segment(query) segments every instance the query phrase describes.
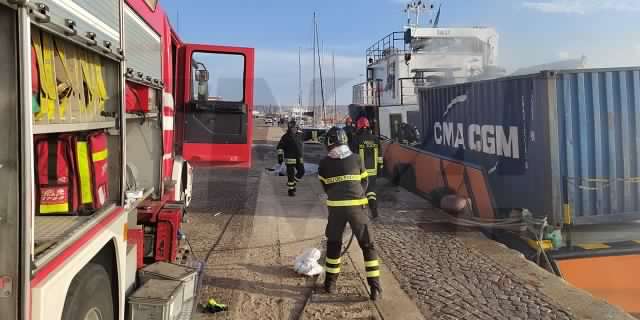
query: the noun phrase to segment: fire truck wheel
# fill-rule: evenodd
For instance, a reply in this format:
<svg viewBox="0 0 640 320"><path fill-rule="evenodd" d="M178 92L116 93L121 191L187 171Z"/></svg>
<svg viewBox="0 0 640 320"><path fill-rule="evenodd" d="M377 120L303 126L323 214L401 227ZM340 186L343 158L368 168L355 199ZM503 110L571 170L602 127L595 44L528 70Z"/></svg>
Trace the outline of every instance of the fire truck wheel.
<svg viewBox="0 0 640 320"><path fill-rule="evenodd" d="M62 320L115 320L110 277L105 269L102 265L94 263L90 263L82 269L72 282L66 297Z"/></svg>

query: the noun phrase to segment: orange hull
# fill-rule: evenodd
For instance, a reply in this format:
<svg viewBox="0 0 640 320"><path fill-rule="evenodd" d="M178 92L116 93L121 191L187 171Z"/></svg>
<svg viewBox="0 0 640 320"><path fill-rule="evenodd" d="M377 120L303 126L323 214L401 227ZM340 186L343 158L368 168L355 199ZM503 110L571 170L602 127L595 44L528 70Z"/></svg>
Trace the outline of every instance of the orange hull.
<svg viewBox="0 0 640 320"><path fill-rule="evenodd" d="M556 262L564 279L576 287L583 289L591 293L595 296L605 300L610 303L619 306L629 313L640 315L640 275L637 274L640 269L640 255L626 255L622 256L611 256L558 260Z"/></svg>
<svg viewBox="0 0 640 320"><path fill-rule="evenodd" d="M404 165L413 167L415 175L415 187L416 192L425 196L435 189L443 187L451 188L464 197L470 198L476 215L482 218L495 218L494 202L491 196L487 179L483 170L459 161L446 159L430 153L413 149L394 143L384 146L385 166L390 176L397 174L396 169Z"/></svg>

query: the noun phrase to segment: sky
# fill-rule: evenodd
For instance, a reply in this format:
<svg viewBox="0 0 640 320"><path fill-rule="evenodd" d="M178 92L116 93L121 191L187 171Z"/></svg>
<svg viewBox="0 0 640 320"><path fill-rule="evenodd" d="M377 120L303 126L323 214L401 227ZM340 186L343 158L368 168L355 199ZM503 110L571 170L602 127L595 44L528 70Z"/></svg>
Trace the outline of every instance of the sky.
<svg viewBox="0 0 640 320"><path fill-rule="evenodd" d="M364 81L366 48L393 31L401 31L406 19L403 8L407 1L401 0L276 0L267 1L246 0L160 0L184 42L252 47L256 49L255 80L255 104L294 105L298 100L298 50L302 51L303 103L308 104L311 99L313 27L312 22L314 11L317 15L323 60L323 75L325 79L325 100L328 105L334 103L333 85L332 54L335 55L336 100L338 104L347 104L351 102L352 85ZM442 0L442 12L439 24L444 27L467 26L490 26L496 28L500 36L498 64L510 71L529 66L585 56L589 67L608 67L640 65L640 0Z"/></svg>

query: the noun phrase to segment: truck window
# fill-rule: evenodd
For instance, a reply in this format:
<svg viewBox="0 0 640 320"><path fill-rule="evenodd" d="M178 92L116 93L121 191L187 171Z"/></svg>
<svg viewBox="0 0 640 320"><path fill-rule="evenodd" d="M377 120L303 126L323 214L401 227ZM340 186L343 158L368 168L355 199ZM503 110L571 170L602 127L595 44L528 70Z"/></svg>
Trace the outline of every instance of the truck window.
<svg viewBox="0 0 640 320"><path fill-rule="evenodd" d="M192 99L202 101L214 101L243 102L244 96L244 84L245 60L244 56L239 54L228 54L204 52L195 52L192 56Z"/></svg>

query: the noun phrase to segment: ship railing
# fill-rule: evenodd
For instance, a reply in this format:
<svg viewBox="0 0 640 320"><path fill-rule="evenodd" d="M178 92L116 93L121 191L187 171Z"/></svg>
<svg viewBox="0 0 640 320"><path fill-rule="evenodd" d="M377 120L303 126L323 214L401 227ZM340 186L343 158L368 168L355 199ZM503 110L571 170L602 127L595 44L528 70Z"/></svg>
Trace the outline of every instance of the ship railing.
<svg viewBox="0 0 640 320"><path fill-rule="evenodd" d="M380 105L380 96L382 91L381 86L382 82L380 79L375 81L368 81L354 85L352 88L352 104L369 105Z"/></svg>
<svg viewBox="0 0 640 320"><path fill-rule="evenodd" d="M405 36L404 32L392 32L380 40L375 43L367 49L366 54L367 64L370 65L376 63L382 59L388 56L396 54L404 54L410 52L405 41Z"/></svg>

